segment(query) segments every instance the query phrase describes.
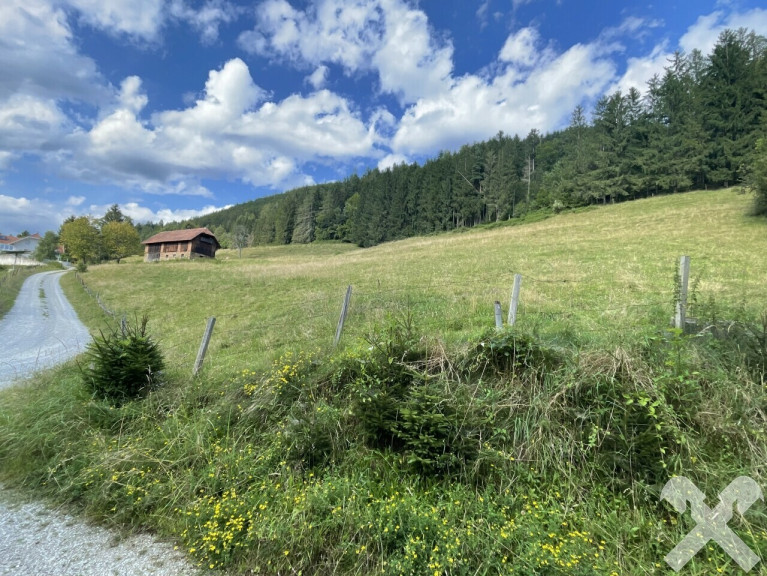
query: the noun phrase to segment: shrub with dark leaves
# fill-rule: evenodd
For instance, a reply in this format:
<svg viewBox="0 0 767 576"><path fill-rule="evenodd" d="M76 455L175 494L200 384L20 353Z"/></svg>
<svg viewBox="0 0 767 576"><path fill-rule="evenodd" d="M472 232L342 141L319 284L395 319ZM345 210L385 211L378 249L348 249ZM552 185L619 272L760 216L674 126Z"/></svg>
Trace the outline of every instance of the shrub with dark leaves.
<svg viewBox="0 0 767 576"><path fill-rule="evenodd" d="M85 382L95 396L115 402L123 402L140 397L159 384L164 364L163 356L157 343L148 336L146 328L149 319L145 316L133 325L128 324L107 334L101 333L88 347L86 353L88 365L82 369Z"/></svg>

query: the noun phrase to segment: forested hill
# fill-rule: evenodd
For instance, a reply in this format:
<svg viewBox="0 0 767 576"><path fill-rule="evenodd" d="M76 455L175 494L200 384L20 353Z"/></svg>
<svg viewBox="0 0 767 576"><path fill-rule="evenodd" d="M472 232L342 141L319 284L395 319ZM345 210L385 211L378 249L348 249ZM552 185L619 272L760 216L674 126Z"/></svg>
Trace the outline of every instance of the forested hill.
<svg viewBox="0 0 767 576"><path fill-rule="evenodd" d="M651 79L643 96L635 89L603 96L589 114L581 106L574 109L567 129L544 135L533 129L525 138L499 133L489 141L466 145L456 152L445 152L422 165L401 165L382 171L378 169L337 182L306 187L243 204L187 222L177 223L172 227L208 226L227 246L246 240L259 244L307 243L316 240L344 240L368 247L385 241L520 217L533 210L554 210L708 187L728 186L742 181L757 161L757 141L767 135L767 39L747 30L723 31L710 55L675 53L662 76ZM163 225L140 225L142 238L159 230Z"/></svg>

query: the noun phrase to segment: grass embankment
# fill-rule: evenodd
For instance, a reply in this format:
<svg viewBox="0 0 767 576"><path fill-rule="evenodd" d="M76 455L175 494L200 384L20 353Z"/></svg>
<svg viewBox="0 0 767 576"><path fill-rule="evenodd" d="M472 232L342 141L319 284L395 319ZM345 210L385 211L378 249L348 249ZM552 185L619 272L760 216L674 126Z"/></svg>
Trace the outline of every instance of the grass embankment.
<svg viewBox="0 0 767 576"><path fill-rule="evenodd" d="M521 226L406 240L366 250L335 244L260 248L220 254L216 261L94 266L83 278L118 315L150 314L150 327L167 355L167 384L144 399L116 407L91 397L71 366L33 386L0 394L0 476L81 506L89 515L107 522L148 527L177 539L201 565L252 574L592 574L673 573L662 559L695 524L659 501L660 490L672 474L689 476L712 500L737 475L751 476L767 489L765 424L764 329L756 320L767 307L762 287L767 277L767 224L744 216L750 199L727 190L686 194L618 205ZM674 276L680 254L692 256L694 315L711 322L727 338L685 337L666 328L673 311ZM730 524L755 552L767 559L765 508L760 502ZM736 573L741 570L713 541L684 568L689 574ZM517 327L497 333L493 328L493 301L508 303L514 273L524 275ZM208 316L218 318L204 370L196 380L189 375ZM63 281L76 306L94 328L104 319L70 275ZM345 285L355 288L341 348L331 349Z"/></svg>
<svg viewBox="0 0 767 576"><path fill-rule="evenodd" d="M0 266L0 319L10 311L24 281L30 276L37 273L50 270L60 269L60 265L52 264L47 266L21 267L10 267Z"/></svg>

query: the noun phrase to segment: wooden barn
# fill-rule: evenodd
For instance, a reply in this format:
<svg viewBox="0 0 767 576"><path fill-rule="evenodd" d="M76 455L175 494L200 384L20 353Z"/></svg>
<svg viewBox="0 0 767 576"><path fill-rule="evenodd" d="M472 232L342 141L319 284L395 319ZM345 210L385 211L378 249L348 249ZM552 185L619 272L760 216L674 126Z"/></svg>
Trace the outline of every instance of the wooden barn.
<svg viewBox="0 0 767 576"><path fill-rule="evenodd" d="M190 229L161 232L142 242L145 247L145 261L150 262L161 260L204 258L215 258L215 253L221 246L211 231L205 228Z"/></svg>

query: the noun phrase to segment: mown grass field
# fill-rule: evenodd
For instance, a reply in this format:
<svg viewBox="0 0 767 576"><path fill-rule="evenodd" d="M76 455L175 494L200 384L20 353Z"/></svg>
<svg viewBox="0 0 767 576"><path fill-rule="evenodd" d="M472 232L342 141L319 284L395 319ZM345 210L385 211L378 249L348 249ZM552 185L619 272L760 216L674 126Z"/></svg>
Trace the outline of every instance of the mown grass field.
<svg viewBox="0 0 767 576"><path fill-rule="evenodd" d="M167 356L166 384L144 399L117 406L90 396L74 363L0 396L0 478L73 503L98 520L154 530L177 540L201 566L243 574L673 574L662 558L695 524L658 501L661 487L672 474L690 476L711 499L737 475L749 475L767 489L766 390L759 360L761 316L767 308L767 222L746 216L751 198L726 190L668 196L560 215L538 222L406 240L366 249L342 244L251 248L242 252L220 251L216 260L146 264L137 259L91 267L82 279L118 317L149 315L149 329ZM685 337L668 329L673 310L675 271L682 253L692 256L692 315L707 321L738 320L732 338ZM766 508L759 502L732 524L746 543L767 560ZM711 542L684 569L688 574L737 573L741 568ZM70 273L63 281L70 299L92 330L113 326ZM501 301L505 317L515 272L523 276L517 326L495 333L493 301ZM193 380L192 367L208 316L218 319L202 373ZM334 351L333 339L346 285L354 288L342 344Z"/></svg>

